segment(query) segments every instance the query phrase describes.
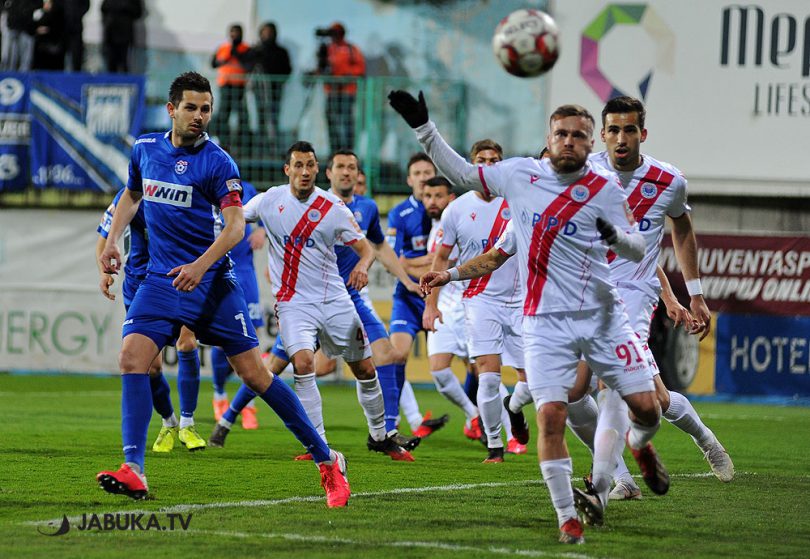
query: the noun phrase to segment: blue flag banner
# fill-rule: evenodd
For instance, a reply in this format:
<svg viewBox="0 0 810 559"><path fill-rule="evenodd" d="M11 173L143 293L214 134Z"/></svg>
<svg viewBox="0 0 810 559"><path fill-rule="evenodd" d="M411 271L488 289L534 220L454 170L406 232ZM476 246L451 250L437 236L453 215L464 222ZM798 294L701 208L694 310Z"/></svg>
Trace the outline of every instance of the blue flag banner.
<svg viewBox="0 0 810 559"><path fill-rule="evenodd" d="M15 183L4 181L0 173L0 190L19 188L31 183L37 188L55 188L75 190L98 190L113 193L126 184L130 149L135 139L140 133L145 110L145 78L141 76L117 75L94 75L78 73L34 72L27 74L0 74L0 88L5 81L19 82L30 127L29 141L25 146L25 158L20 154L22 180ZM2 104L5 117L14 113Z"/></svg>
<svg viewBox="0 0 810 559"><path fill-rule="evenodd" d="M810 317L788 317L761 315L748 315L720 313L717 319L715 386L718 393L755 395L810 396Z"/></svg>
<svg viewBox="0 0 810 559"><path fill-rule="evenodd" d="M22 73L0 73L0 191L7 190L19 190L25 188L30 182L29 150L31 141L31 118L28 92L30 83L30 74Z"/></svg>

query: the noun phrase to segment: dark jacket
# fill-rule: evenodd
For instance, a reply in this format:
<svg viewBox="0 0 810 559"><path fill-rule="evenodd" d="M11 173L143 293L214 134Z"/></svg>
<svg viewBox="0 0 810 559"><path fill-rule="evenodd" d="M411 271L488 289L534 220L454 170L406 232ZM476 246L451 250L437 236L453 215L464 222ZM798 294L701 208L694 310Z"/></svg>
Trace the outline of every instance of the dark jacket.
<svg viewBox="0 0 810 559"><path fill-rule="evenodd" d="M132 44L134 41L134 22L142 17L143 13L142 0L104 0L101 7L104 37L103 39L105 44Z"/></svg>
<svg viewBox="0 0 810 559"><path fill-rule="evenodd" d="M254 47L254 51L255 61L257 65L255 69L258 72L271 75L289 75L292 71L288 51L274 41L263 41Z"/></svg>

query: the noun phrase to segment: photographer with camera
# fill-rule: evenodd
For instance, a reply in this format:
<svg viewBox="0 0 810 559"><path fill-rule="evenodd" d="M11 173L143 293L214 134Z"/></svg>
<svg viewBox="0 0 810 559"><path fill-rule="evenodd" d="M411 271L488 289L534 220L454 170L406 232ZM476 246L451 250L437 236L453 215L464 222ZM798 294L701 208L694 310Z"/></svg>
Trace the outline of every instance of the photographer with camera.
<svg viewBox="0 0 810 559"><path fill-rule="evenodd" d="M314 34L322 40L318 52L318 67L317 74L339 77L361 77L365 75L365 58L359 48L345 40L346 30L341 23L336 22L327 28L317 28ZM333 82L326 82L324 86L326 95L326 117L329 130L330 148L333 151L340 149L354 149L354 108L357 89L356 81L341 80Z"/></svg>
<svg viewBox="0 0 810 559"><path fill-rule="evenodd" d="M226 139L226 131L229 131L229 121L231 113L235 110L238 117L238 133L243 134L249 133L249 128L247 110L245 102L245 89L247 81L247 75L253 65L253 53L251 49L243 40L243 27L238 24L232 24L229 29L229 42L225 42L220 45L213 56L211 63L212 67L217 69L217 83L220 89L220 102L215 119L211 127L214 134L219 135L222 142L234 145L239 145L234 137Z"/></svg>

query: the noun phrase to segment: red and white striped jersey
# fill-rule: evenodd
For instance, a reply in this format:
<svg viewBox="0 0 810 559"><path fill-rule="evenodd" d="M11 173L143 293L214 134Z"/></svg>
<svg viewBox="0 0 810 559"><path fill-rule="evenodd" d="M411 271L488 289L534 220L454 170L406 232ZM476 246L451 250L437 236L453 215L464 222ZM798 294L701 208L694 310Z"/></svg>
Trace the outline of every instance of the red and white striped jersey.
<svg viewBox="0 0 810 559"><path fill-rule="evenodd" d="M347 290L338 270L334 248L339 242L349 246L364 237L353 215L339 198L324 190L316 187L308 199L302 202L292 195L290 185L280 185L258 195L250 200L243 209L247 222L261 219L269 239L269 271L278 302L291 301L313 303L321 303L349 297Z"/></svg>
<svg viewBox="0 0 810 559"><path fill-rule="evenodd" d="M462 291L462 287L459 283L451 282L440 289L437 306L443 313L448 312L458 307L461 303ZM429 255L435 253L439 246L444 243L444 239L443 218L440 220L432 220L432 226L428 237L427 246ZM458 260L459 256L459 250L454 246L450 254L449 259L451 263ZM445 208L444 212L448 211Z"/></svg>
<svg viewBox="0 0 810 559"><path fill-rule="evenodd" d="M510 219L510 209L505 199L498 197L486 201L474 192L468 192L449 204L442 215L442 225L444 232L442 244L459 248L460 253L457 265L462 264L490 250L504 231ZM518 259L511 259L491 274L463 282L463 298L469 299L474 297L501 305L520 305L523 300L522 284L519 277Z"/></svg>
<svg viewBox="0 0 810 559"><path fill-rule="evenodd" d="M656 272L666 215L676 218L691 210L687 203L687 181L676 167L646 155L642 155L642 165L630 173L617 172L613 167L607 151L590 155L590 160L612 171L616 172L628 198L628 203L645 242L646 250L643 260L637 263L617 256L612 252L608 253L612 278L619 285L629 283L657 297L661 288Z"/></svg>
<svg viewBox="0 0 810 559"><path fill-rule="evenodd" d="M511 210L521 278L525 288L524 314L528 316L552 312L589 310L618 302L618 295L611 277L607 259L608 249L596 229L596 219L600 217L628 233L635 233L637 228L627 205L627 199L614 173L588 163L580 171L570 174L558 174L551 167L548 159L512 158L490 166L478 166L478 177L485 193L505 197Z"/></svg>

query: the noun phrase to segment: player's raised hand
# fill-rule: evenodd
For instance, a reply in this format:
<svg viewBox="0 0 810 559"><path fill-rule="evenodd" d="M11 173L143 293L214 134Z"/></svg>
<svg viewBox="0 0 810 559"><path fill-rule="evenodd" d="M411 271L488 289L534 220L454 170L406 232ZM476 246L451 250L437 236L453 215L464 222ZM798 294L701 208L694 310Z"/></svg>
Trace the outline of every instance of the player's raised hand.
<svg viewBox="0 0 810 559"><path fill-rule="evenodd" d="M196 288L201 281L206 269L196 262L175 267L166 275L171 276L176 276L171 285L179 291L190 292Z"/></svg>
<svg viewBox="0 0 810 559"><path fill-rule="evenodd" d="M443 323L443 316L441 312L437 307L438 306L427 304L423 313L423 328L428 331L435 332L436 330L435 325L437 318L440 323Z"/></svg>
<svg viewBox="0 0 810 559"><path fill-rule="evenodd" d="M121 264L121 257L119 249L115 242L109 241L105 246L99 257L102 269L105 273L114 274L120 270Z"/></svg>
<svg viewBox="0 0 810 559"><path fill-rule="evenodd" d="M352 287L358 290L358 291L364 288L368 283L368 275L367 270L361 267L356 266L351 272L348 279L347 286Z"/></svg>
<svg viewBox="0 0 810 559"><path fill-rule="evenodd" d="M450 274L446 271L436 272L438 271L429 271L420 278L420 283L419 285L421 290L424 295L429 295L433 287L437 287L445 285L450 282Z"/></svg>
<svg viewBox="0 0 810 559"><path fill-rule="evenodd" d="M115 294L110 292L110 288L114 283L115 280L113 275L108 273L102 273L100 280L99 287L103 295L107 298L113 301L115 300Z"/></svg>
<svg viewBox="0 0 810 559"><path fill-rule="evenodd" d="M413 97L409 92L402 90L394 90L389 93L388 97L390 106L401 115L411 128L416 128L427 123L429 119L427 106L422 91L419 92L418 99Z"/></svg>
<svg viewBox="0 0 810 559"><path fill-rule="evenodd" d="M707 337L711 330L711 325L712 315L708 308L702 295L700 295L691 297L690 308L696 322L696 329L695 334L700 334L699 340L702 340Z"/></svg>

